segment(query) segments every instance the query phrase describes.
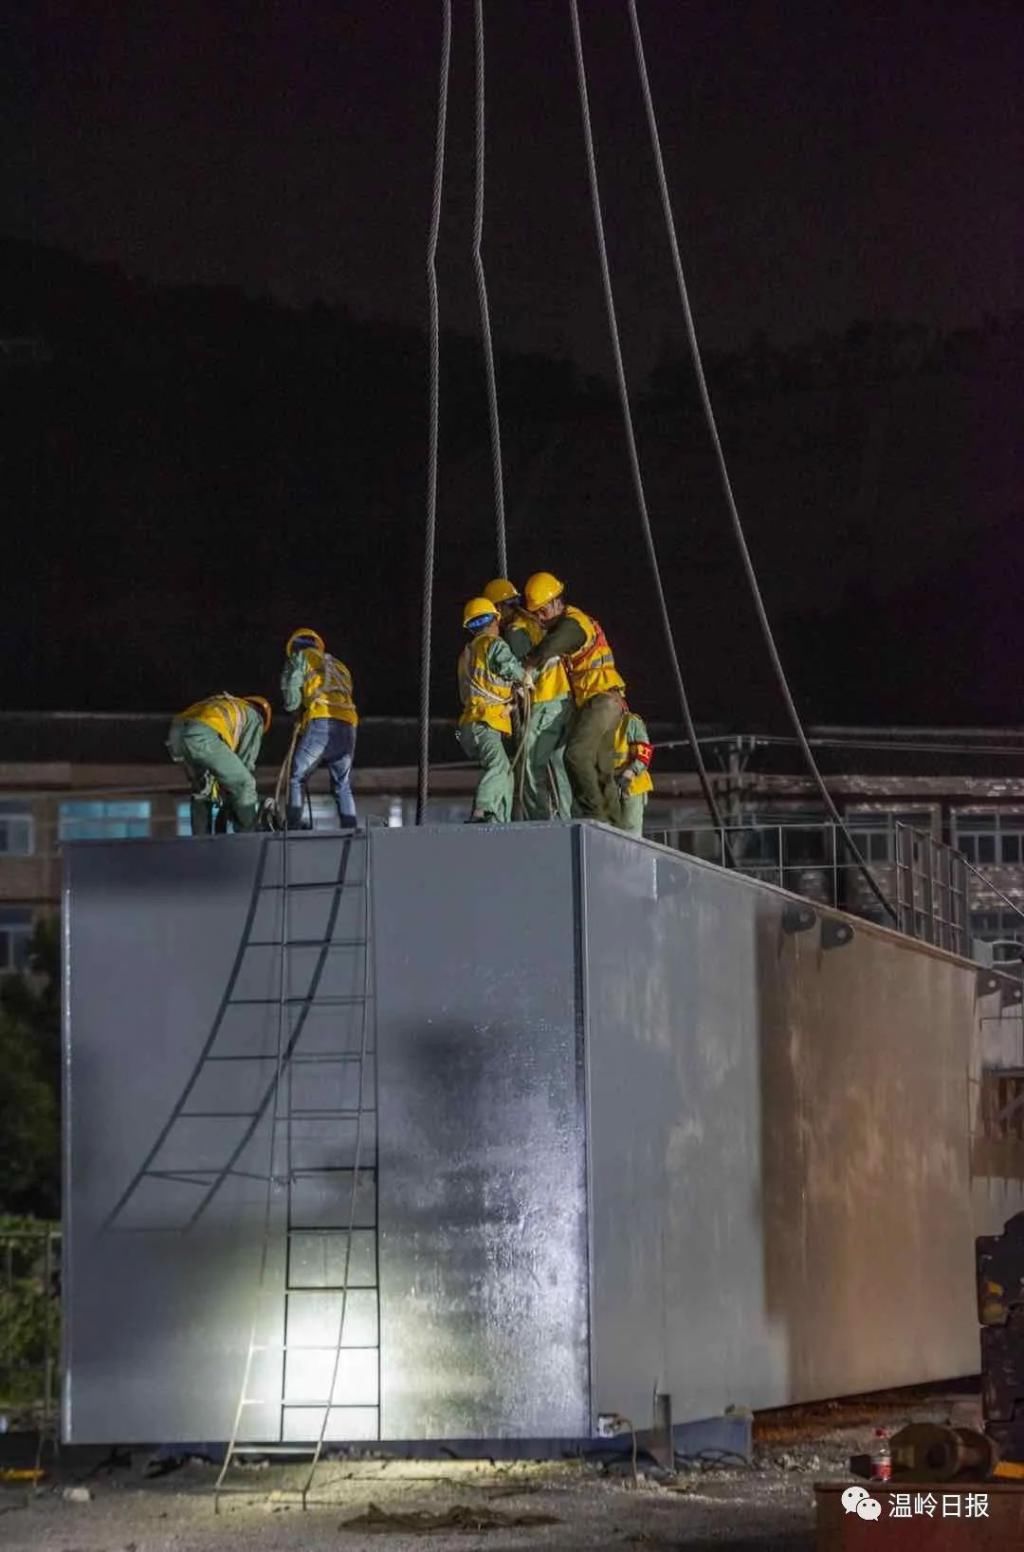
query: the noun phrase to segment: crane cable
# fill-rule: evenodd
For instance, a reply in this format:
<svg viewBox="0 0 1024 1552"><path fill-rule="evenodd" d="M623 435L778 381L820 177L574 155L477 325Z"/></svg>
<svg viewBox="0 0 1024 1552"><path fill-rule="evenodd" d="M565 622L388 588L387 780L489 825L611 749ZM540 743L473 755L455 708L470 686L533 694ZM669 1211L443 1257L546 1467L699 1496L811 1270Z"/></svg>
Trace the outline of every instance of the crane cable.
<svg viewBox="0 0 1024 1552"><path fill-rule="evenodd" d="M662 152L660 135L650 86L636 0L627 0L635 51L665 221L690 350L707 427L710 434L732 526L771 663L788 714L805 761L821 797L850 854L879 903L894 922L898 915L862 856L826 786L807 739L787 679L771 627L738 510L709 393L682 264Z"/></svg>
<svg viewBox="0 0 1024 1552"><path fill-rule="evenodd" d="M485 194L485 52L483 0L475 0L476 160L475 203L473 242L473 260L480 312L483 349L486 372L495 500L497 575L503 578L508 576L501 438L496 378L486 279L482 255Z"/></svg>
<svg viewBox="0 0 1024 1552"><path fill-rule="evenodd" d="M442 203L451 41L451 0L442 0L443 25L432 206L427 255L427 273L429 308L429 434L427 500L423 586L421 646L421 684L419 726L420 737L416 825L424 824L429 785L430 686L434 565L435 561L440 393L439 376L439 306L436 261Z"/></svg>
<svg viewBox="0 0 1024 1552"><path fill-rule="evenodd" d="M700 747L685 686L664 590L635 437L627 379L623 360L605 236L577 0L569 0L580 102L584 133L591 200L608 320L631 471L648 557L650 561L665 637L674 675L685 728L705 801L722 842L724 855L732 862L732 855L722 815L715 797Z"/></svg>

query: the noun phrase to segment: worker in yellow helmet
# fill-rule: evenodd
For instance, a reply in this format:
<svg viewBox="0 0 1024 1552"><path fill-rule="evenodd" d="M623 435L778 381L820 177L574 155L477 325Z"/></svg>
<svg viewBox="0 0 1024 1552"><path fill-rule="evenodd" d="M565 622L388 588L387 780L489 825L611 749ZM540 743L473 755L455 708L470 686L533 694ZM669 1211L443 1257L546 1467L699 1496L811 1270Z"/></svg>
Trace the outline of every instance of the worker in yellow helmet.
<svg viewBox="0 0 1024 1552"><path fill-rule="evenodd" d="M456 735L465 753L482 767L474 798L470 823L508 823L512 815L513 774L505 743L512 731L511 713L515 686L529 683L529 677L501 635L499 607L485 597L475 597L466 603L462 623L470 638L458 659L458 682L461 710Z"/></svg>
<svg viewBox="0 0 1024 1552"><path fill-rule="evenodd" d="M636 836L642 835L645 810L653 784L649 771L653 750L646 725L641 717L624 704L623 712L614 735L614 776L619 789L620 814L619 827Z"/></svg>
<svg viewBox="0 0 1024 1552"><path fill-rule="evenodd" d="M353 830L357 824L357 815L351 784L358 718L354 701L352 675L345 664L327 652L322 637L312 629L302 628L294 632L286 644L286 659L280 683L285 711L299 712L299 732L291 761L285 819L289 829L303 827L303 786L319 764L326 764L342 830Z"/></svg>
<svg viewBox="0 0 1024 1552"><path fill-rule="evenodd" d="M523 814L527 820L549 820L554 816L566 821L571 817L572 795L564 763L565 749L572 718L573 705L567 673L560 659L555 658L536 674L529 719L525 731L523 786ZM545 627L523 609L520 592L508 579L498 578L488 583L482 594L498 606L501 616L504 638L520 661L545 638Z"/></svg>
<svg viewBox="0 0 1024 1552"><path fill-rule="evenodd" d="M618 823L621 816L620 792L614 780L614 739L624 706L624 682L615 665L613 654L599 621L564 601L564 584L549 572L539 572L528 578L524 591L525 608L544 626L545 636L526 656L523 664L538 671L553 658L560 658L567 674L575 708L564 759L572 790L574 816Z"/></svg>
<svg viewBox="0 0 1024 1552"><path fill-rule="evenodd" d="M261 696L238 697L223 691L189 706L173 719L166 744L173 760L184 765L192 788L190 811L192 835L213 834L215 801L227 807L237 830L247 831L256 828L258 807L254 772L265 732L271 727L271 704Z"/></svg>

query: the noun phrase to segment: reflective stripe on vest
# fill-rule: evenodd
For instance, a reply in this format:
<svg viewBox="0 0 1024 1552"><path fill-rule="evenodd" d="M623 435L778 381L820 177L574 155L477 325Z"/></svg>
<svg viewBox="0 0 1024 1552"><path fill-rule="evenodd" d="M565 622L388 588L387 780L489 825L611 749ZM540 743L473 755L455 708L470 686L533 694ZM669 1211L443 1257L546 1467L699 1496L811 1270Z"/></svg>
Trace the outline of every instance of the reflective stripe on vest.
<svg viewBox="0 0 1024 1552"><path fill-rule="evenodd" d="M599 622L573 606L566 606L564 614L575 621L585 633L586 639L584 645L564 660L576 705L580 706L597 694L624 690L625 684L615 665L613 654Z"/></svg>
<svg viewBox="0 0 1024 1552"><path fill-rule="evenodd" d="M462 709L458 724L485 723L503 733L511 733L511 709L513 690L510 682L493 674L489 667L489 654L496 638L479 636L467 644L460 656L458 664L459 691Z"/></svg>
<svg viewBox="0 0 1024 1552"><path fill-rule="evenodd" d="M225 691L190 706L180 714L180 721L197 721L208 726L225 741L232 751L236 751L245 725L248 705Z"/></svg>
<svg viewBox="0 0 1024 1552"><path fill-rule="evenodd" d="M645 741L642 745L639 741L630 742L627 731L632 718L628 713L618 723L614 737L614 770L616 774L638 757L636 751L651 748ZM646 768L642 773L635 775L626 790L626 796L637 796L652 792L654 782Z"/></svg>
<svg viewBox="0 0 1024 1552"><path fill-rule="evenodd" d="M300 654L304 663L304 675L302 687L302 702L304 708L303 727L316 718L332 718L357 726L358 719L354 703L352 675L346 665L331 655L312 648L304 648Z"/></svg>
<svg viewBox="0 0 1024 1552"><path fill-rule="evenodd" d="M570 694L570 683L562 659L556 657L538 671L533 688L533 702L537 704L563 699ZM528 635L532 648L538 646L544 639L546 632L540 622L520 610L510 623L509 629L521 629Z"/></svg>

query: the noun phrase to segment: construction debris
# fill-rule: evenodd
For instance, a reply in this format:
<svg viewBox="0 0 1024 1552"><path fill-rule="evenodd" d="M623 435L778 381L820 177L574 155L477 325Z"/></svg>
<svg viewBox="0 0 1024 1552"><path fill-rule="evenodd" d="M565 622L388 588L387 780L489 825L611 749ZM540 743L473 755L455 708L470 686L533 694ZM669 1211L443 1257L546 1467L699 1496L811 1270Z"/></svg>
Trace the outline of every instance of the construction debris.
<svg viewBox="0 0 1024 1552"><path fill-rule="evenodd" d="M560 1523L558 1517L538 1512L507 1514L482 1506L456 1505L446 1511L435 1513L427 1511L385 1511L371 1501L364 1514L342 1522L338 1528L345 1532L363 1531L389 1533L398 1531L425 1534L453 1530L466 1532L544 1526Z"/></svg>

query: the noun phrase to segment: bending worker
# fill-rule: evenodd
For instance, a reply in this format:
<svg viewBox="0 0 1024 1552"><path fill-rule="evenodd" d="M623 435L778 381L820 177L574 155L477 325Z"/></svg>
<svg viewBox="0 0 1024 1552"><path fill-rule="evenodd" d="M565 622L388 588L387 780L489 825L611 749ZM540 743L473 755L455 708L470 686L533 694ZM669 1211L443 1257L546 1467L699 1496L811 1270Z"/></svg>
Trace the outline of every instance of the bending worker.
<svg viewBox="0 0 1024 1552"><path fill-rule="evenodd" d="M572 797L564 760L573 707L568 677L560 658L555 658L536 674L531 711L524 738L523 816L528 820L549 820L554 816L565 821L571 817ZM520 661L545 638L545 627L522 609L519 591L508 579L497 578L487 584L482 595L498 606L504 638Z"/></svg>
<svg viewBox="0 0 1024 1552"><path fill-rule="evenodd" d="M264 735L269 730L272 715L270 703L261 696L238 697L223 691L190 706L173 719L166 745L174 762L184 764L192 791L190 810L192 835L212 835L215 800L227 808L237 830L252 831L257 824L257 792L254 773Z"/></svg>
<svg viewBox="0 0 1024 1552"><path fill-rule="evenodd" d="M653 789L649 768L653 754L647 728L642 718L625 705L614 736L614 766L621 810L619 822L620 828L636 836L642 835L644 817L648 796Z"/></svg>
<svg viewBox="0 0 1024 1552"><path fill-rule="evenodd" d="M553 657L562 658L576 707L564 758L572 791L574 816L618 824L620 817L619 789L614 780L614 736L624 708L624 682L615 665L613 654L599 622L564 600L564 583L548 572L539 572L528 578L524 591L525 608L545 626L545 638L526 655L524 666L538 670Z"/></svg>
<svg viewBox="0 0 1024 1552"><path fill-rule="evenodd" d="M529 685L531 678L499 634L500 619L497 605L485 597L469 599L463 614L463 625L471 637L458 659L458 685L462 709L456 735L466 755L482 767L474 798L470 823L508 823L512 813L513 773L504 742L510 736L514 686Z"/></svg>
<svg viewBox="0 0 1024 1552"><path fill-rule="evenodd" d="M289 830L303 827L303 785L320 763L326 763L342 830L356 829L357 815L350 779L354 756L358 718L353 696L353 680L347 665L326 652L324 641L316 631L304 627L293 633L286 645L286 660L280 683L285 711L294 712L301 708L298 737L291 760L285 821Z"/></svg>

